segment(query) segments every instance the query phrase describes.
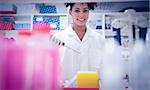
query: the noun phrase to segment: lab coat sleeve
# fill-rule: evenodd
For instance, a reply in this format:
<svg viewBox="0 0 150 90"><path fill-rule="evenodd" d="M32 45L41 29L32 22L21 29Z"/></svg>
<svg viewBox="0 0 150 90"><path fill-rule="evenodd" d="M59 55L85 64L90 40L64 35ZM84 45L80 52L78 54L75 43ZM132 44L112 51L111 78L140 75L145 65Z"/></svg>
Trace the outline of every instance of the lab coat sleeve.
<svg viewBox="0 0 150 90"><path fill-rule="evenodd" d="M50 40L52 44L58 46L59 48L60 57L61 63L63 59L62 59L64 56L64 52L66 48L63 46L64 40L64 36L63 32L59 31L61 32L58 32L54 34L50 37Z"/></svg>

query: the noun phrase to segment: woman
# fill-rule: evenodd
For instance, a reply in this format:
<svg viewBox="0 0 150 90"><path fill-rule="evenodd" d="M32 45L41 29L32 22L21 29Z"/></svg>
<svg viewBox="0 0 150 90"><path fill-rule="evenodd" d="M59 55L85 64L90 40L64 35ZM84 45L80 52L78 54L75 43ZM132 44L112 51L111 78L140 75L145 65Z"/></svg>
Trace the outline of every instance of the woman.
<svg viewBox="0 0 150 90"><path fill-rule="evenodd" d="M60 48L61 52L61 57L63 65L63 80L66 81L66 80L70 82L74 81L74 77L78 71L95 71L100 67L102 51L103 41L100 35L93 30L92 30L86 25L89 15L89 10L94 10L94 3L68 3L67 2L66 7L70 6L69 13L71 15L73 22L73 24L71 25L65 30L56 34L52 37L54 42L55 41L60 45L61 43L62 47Z"/></svg>

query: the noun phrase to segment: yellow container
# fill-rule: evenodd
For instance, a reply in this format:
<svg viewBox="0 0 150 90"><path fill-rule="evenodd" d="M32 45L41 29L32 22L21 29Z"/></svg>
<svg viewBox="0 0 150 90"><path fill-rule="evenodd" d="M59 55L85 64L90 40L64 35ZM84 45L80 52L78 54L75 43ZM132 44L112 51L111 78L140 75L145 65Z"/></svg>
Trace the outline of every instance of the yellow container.
<svg viewBox="0 0 150 90"><path fill-rule="evenodd" d="M92 87L90 88L94 87L98 88L99 86L98 72L90 72L92 71L87 72L83 72L79 71L81 72L77 72L76 79L76 83L77 87Z"/></svg>

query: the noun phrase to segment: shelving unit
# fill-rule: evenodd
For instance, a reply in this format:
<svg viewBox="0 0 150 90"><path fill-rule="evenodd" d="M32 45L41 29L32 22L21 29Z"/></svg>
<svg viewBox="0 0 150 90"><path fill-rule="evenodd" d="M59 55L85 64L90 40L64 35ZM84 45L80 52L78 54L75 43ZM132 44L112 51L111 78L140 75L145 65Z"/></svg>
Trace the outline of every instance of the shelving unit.
<svg viewBox="0 0 150 90"><path fill-rule="evenodd" d="M55 17L59 18L59 20L57 24L52 22L50 21L45 21L47 22L49 26L56 27L56 26L59 28L50 28L54 33L58 31L63 30L68 26L68 24L72 23L71 18L67 12L65 11L60 11L64 13L55 12L57 13L47 13L49 14L43 13L39 13L37 9L37 11L33 10L33 13L21 14L0 14L0 18L2 16L9 16L14 17L14 29L9 31L14 33L20 30L33 31L34 29L34 19L35 17L42 17L49 19L50 18L55 18ZM103 35L104 38L112 38L115 34L116 36L116 31L115 33L112 29L112 25L111 24L114 19L127 17L127 14L123 12L115 12L105 13L91 12L89 19L88 25L94 30L102 35ZM121 34L123 37L127 37L130 36L130 30L123 30L122 29ZM149 12L137 12L136 15L143 15L147 17L149 17ZM110 28L106 28L106 23L110 22ZM33 8L37 6L36 5L32 5L32 9L35 9ZM39 22L41 22L43 21L40 21L40 18L39 18L39 21L37 20ZM105 20L108 19L110 19L110 21ZM7 33L7 31L4 32ZM31 9L30 12L32 11ZM20 8L19 10L21 10ZM2 29L1 31L3 31Z"/></svg>
<svg viewBox="0 0 150 90"><path fill-rule="evenodd" d="M11 30L31 30L32 26L31 28L32 24L31 26L32 19L32 15L16 14L0 14L0 17L13 17L14 19L13 23L14 21L13 29Z"/></svg>
<svg viewBox="0 0 150 90"><path fill-rule="evenodd" d="M27 15L23 14L0 14L0 17L14 17L14 23L17 24L15 23L20 24L29 24L30 25L29 30L32 30L33 28L33 17L36 16L40 16L43 17L41 16L50 17L60 17L60 22L63 21L61 22L66 22L66 23L62 25L66 25L64 26L65 28L68 24L68 20L67 15L66 13L57 13L55 14L25 14ZM15 28L14 30L16 30Z"/></svg>
<svg viewBox="0 0 150 90"><path fill-rule="evenodd" d="M1 36L5 38L9 38L14 37L12 38L17 39L17 33L20 31L31 31L31 33L34 29L33 25L34 26L33 20L34 22L34 17L38 16L40 17L44 17L42 16L47 17L51 17L49 18L54 17L58 17L60 22L67 22L65 23L59 23L59 25L60 29L51 30L52 33L55 33L61 30L62 30L67 27L68 23L68 17L66 13L62 13L46 14L36 14L38 13L34 14L34 13L32 14L0 14L0 17L13 17L14 19L14 26L13 24L14 29L10 30L0 30Z"/></svg>

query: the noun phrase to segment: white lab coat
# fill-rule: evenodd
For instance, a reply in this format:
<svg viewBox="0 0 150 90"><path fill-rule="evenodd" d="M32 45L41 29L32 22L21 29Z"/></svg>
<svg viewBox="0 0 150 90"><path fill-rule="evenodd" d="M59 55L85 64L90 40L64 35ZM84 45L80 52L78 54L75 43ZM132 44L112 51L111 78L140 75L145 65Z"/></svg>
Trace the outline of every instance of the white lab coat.
<svg viewBox="0 0 150 90"><path fill-rule="evenodd" d="M87 27L87 31L84 36L82 41L81 42L77 35L73 30L71 24L67 29L61 32L56 33L54 36L55 37L65 43L65 46L63 46L60 48L62 64L63 64L63 80L70 80L76 75L77 71L96 71L100 66L102 58L103 40L100 35L100 34L92 30L91 31L89 27Z"/></svg>

